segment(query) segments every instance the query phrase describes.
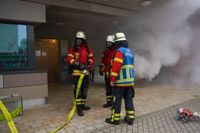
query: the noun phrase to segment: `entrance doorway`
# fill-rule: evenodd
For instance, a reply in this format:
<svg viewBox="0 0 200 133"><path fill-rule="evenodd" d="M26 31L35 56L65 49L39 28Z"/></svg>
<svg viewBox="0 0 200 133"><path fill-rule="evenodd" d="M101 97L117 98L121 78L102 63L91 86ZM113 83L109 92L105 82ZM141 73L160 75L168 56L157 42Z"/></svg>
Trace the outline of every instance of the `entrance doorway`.
<svg viewBox="0 0 200 133"><path fill-rule="evenodd" d="M37 39L36 42L35 49L36 57L36 61L37 69L41 70L45 70L48 71L48 83L55 83L59 82L60 78L59 65L60 67L59 58L59 47L58 40L54 39Z"/></svg>

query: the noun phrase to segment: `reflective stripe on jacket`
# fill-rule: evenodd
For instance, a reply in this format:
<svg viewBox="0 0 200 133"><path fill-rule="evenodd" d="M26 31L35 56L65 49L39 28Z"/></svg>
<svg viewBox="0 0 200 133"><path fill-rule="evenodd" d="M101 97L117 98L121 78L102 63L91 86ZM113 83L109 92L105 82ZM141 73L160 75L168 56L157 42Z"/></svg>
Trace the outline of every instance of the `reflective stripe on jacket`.
<svg viewBox="0 0 200 133"><path fill-rule="evenodd" d="M110 74L109 76L111 67L112 59L114 58L115 52L115 47L111 47L110 49L105 49L105 51L104 51L101 59L101 63L99 67L99 69L103 71L104 73L105 71L105 73L109 78Z"/></svg>
<svg viewBox="0 0 200 133"><path fill-rule="evenodd" d="M115 85L118 86L124 87L129 86L133 86L134 84L134 55L132 51L129 48L121 47L117 49L113 63L111 75L111 78L110 76L111 81L115 82Z"/></svg>
<svg viewBox="0 0 200 133"><path fill-rule="evenodd" d="M76 61L80 62L80 64L87 64L85 63L89 62L89 64L94 64L94 60L92 50L91 48L88 48L88 51L85 44L83 44L79 47L81 48L77 51L75 51L73 47L70 48L66 58L66 62L71 65L74 65ZM72 75L75 76L80 76L83 71L78 69L74 69ZM89 75L89 73L84 74L87 75Z"/></svg>

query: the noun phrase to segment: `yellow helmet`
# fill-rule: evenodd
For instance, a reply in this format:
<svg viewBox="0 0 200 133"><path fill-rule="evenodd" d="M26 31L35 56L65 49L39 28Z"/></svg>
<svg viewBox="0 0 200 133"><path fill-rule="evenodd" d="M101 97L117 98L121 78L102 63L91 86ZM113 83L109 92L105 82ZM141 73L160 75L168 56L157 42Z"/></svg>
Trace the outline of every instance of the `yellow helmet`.
<svg viewBox="0 0 200 133"><path fill-rule="evenodd" d="M76 34L76 38L81 38L86 39L85 33L82 31L78 31Z"/></svg>

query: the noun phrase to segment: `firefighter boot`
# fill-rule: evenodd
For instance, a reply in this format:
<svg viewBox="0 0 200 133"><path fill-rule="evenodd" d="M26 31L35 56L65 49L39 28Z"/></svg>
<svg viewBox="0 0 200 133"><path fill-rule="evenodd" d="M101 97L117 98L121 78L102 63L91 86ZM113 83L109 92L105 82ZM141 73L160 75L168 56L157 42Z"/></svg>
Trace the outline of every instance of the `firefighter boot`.
<svg viewBox="0 0 200 133"><path fill-rule="evenodd" d="M115 125L119 125L120 123L120 121L118 120L112 120L112 118L106 118L105 121L107 123Z"/></svg>
<svg viewBox="0 0 200 133"><path fill-rule="evenodd" d="M112 102L111 101L107 101L107 103L103 105L104 108L111 107L112 106Z"/></svg>
<svg viewBox="0 0 200 133"><path fill-rule="evenodd" d="M128 125L133 125L133 120L135 119L130 118L127 116L125 116L124 120L127 124L128 122Z"/></svg>
<svg viewBox="0 0 200 133"><path fill-rule="evenodd" d="M86 106L85 103L86 103L86 99L82 99L81 106L82 110L90 110L90 106Z"/></svg>
<svg viewBox="0 0 200 133"><path fill-rule="evenodd" d="M91 109L90 106L86 106L84 103L82 106L82 110L90 110Z"/></svg>
<svg viewBox="0 0 200 133"><path fill-rule="evenodd" d="M78 116L84 116L84 113L80 105L78 106L77 107L77 112Z"/></svg>

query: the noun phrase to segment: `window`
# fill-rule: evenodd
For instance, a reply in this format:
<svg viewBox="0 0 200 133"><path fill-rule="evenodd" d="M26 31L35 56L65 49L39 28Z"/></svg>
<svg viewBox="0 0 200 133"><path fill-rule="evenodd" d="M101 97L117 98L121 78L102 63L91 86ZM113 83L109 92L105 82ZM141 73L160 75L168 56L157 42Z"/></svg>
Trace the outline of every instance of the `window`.
<svg viewBox="0 0 200 133"><path fill-rule="evenodd" d="M30 68L31 62L30 64L29 57L30 37L28 33L29 33L28 27L27 25L15 24L6 24L0 23L0 70L10 70L23 69Z"/></svg>

